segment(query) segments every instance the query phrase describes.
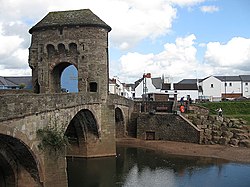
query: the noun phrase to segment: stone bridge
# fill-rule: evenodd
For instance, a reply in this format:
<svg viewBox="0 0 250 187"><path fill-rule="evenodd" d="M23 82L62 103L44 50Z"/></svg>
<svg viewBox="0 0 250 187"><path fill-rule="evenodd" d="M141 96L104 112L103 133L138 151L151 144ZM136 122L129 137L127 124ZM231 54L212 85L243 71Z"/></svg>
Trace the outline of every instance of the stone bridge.
<svg viewBox="0 0 250 187"><path fill-rule="evenodd" d="M133 109L133 101L114 95L109 95L105 104L94 94L82 94L62 93L60 94L44 94L2 95L0 98L0 142L1 146L0 159L0 166L2 167L0 171L0 186L6 186L10 187L15 186L40 186L67 186L66 160L66 156L88 157L107 156L111 156L116 155L115 136L122 136L126 135L126 127L128 123L130 115ZM44 128L48 126L56 126L63 131L64 135L68 137L70 144L69 148L55 160L55 158L45 151L40 150L38 147L40 140L37 134L37 130Z"/></svg>
<svg viewBox="0 0 250 187"><path fill-rule="evenodd" d="M48 13L42 20L28 31L32 34L31 45L29 49L29 65L32 70L32 81L34 93L18 94L8 94L0 95L0 187L25 187L29 186L38 187L63 187L67 186L66 156L88 157L111 156L116 154L115 138L127 135L127 127L130 116L133 109L133 101L128 100L108 93L109 74L108 33L112 29L108 25L87 8L82 10L77 10ZM78 89L79 93L61 93L61 76L63 72L68 66L74 66L78 72ZM58 140L57 136L62 137L66 136L70 144L68 147L64 146L60 153L56 155L55 144ZM47 135L54 129L58 134L52 138L45 137L42 138L36 133L41 131L48 128ZM52 142L54 146L52 150L41 149L41 143L48 140Z"/></svg>

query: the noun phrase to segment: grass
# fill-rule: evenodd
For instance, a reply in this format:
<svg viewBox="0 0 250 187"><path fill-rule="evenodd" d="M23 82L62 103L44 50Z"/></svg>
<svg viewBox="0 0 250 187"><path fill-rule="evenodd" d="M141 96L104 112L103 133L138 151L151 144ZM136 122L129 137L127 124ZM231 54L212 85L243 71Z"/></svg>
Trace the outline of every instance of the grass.
<svg viewBox="0 0 250 187"><path fill-rule="evenodd" d="M247 121L249 126L250 124L250 101L244 101L236 102L231 101L227 101L223 102L210 102L197 104L203 106L209 109L211 115L215 115L217 114L216 109L221 108L222 108L223 112L223 116L224 115L231 118L241 118Z"/></svg>

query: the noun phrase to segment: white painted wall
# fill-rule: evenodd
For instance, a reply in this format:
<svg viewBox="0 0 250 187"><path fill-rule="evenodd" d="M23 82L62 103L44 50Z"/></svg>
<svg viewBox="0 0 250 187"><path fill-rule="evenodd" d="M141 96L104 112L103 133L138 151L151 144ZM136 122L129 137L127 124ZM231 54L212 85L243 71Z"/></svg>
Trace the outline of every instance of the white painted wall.
<svg viewBox="0 0 250 187"><path fill-rule="evenodd" d="M203 92L202 97L203 97L210 100L211 101L213 101L213 98L221 98L222 88L221 83L222 85L221 81L213 76L211 76L201 82L201 85L203 89Z"/></svg>
<svg viewBox="0 0 250 187"><path fill-rule="evenodd" d="M250 82L244 82L242 83L243 95L245 97L250 98Z"/></svg>
<svg viewBox="0 0 250 187"><path fill-rule="evenodd" d="M229 94L237 94L235 93L240 94L242 93L241 90L241 81L226 81L227 86L225 86L225 82L223 81L221 85L222 86L221 90L222 88L222 93L226 93L225 92Z"/></svg>
<svg viewBox="0 0 250 187"><path fill-rule="evenodd" d="M156 89L152 82L152 79L150 78L146 78L146 85L147 89L146 93L155 93L160 91ZM143 81L141 81L139 85L135 88L135 98L142 98L143 90Z"/></svg>

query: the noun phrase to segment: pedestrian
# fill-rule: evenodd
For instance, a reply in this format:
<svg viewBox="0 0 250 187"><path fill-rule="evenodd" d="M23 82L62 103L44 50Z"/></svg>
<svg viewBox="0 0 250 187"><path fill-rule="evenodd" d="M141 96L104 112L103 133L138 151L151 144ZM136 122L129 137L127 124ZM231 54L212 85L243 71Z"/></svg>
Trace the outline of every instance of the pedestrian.
<svg viewBox="0 0 250 187"><path fill-rule="evenodd" d="M223 112L221 108L219 108L218 110L217 108L218 116L222 117L222 112Z"/></svg>

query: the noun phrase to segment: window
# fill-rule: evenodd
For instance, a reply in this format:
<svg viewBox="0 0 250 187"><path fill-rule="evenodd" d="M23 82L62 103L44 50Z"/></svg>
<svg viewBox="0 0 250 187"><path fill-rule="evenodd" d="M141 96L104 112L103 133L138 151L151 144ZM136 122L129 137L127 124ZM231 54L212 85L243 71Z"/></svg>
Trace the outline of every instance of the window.
<svg viewBox="0 0 250 187"><path fill-rule="evenodd" d="M210 87L213 88L214 86L215 85L211 84Z"/></svg>
<svg viewBox="0 0 250 187"><path fill-rule="evenodd" d="M232 86L232 83L229 83L229 86Z"/></svg>
<svg viewBox="0 0 250 187"><path fill-rule="evenodd" d="M227 83L225 83L225 88L227 85Z"/></svg>
<svg viewBox="0 0 250 187"><path fill-rule="evenodd" d="M49 57L52 57L55 53L55 49L54 45L50 44L48 44L47 47L47 53Z"/></svg>
<svg viewBox="0 0 250 187"><path fill-rule="evenodd" d="M248 86L248 82L247 83L246 81L245 86Z"/></svg>
<svg viewBox="0 0 250 187"><path fill-rule="evenodd" d="M97 92L97 83L95 82L90 82L89 84L90 88L90 92Z"/></svg>
<svg viewBox="0 0 250 187"><path fill-rule="evenodd" d="M245 92L248 92L248 87L246 87L245 90Z"/></svg>

